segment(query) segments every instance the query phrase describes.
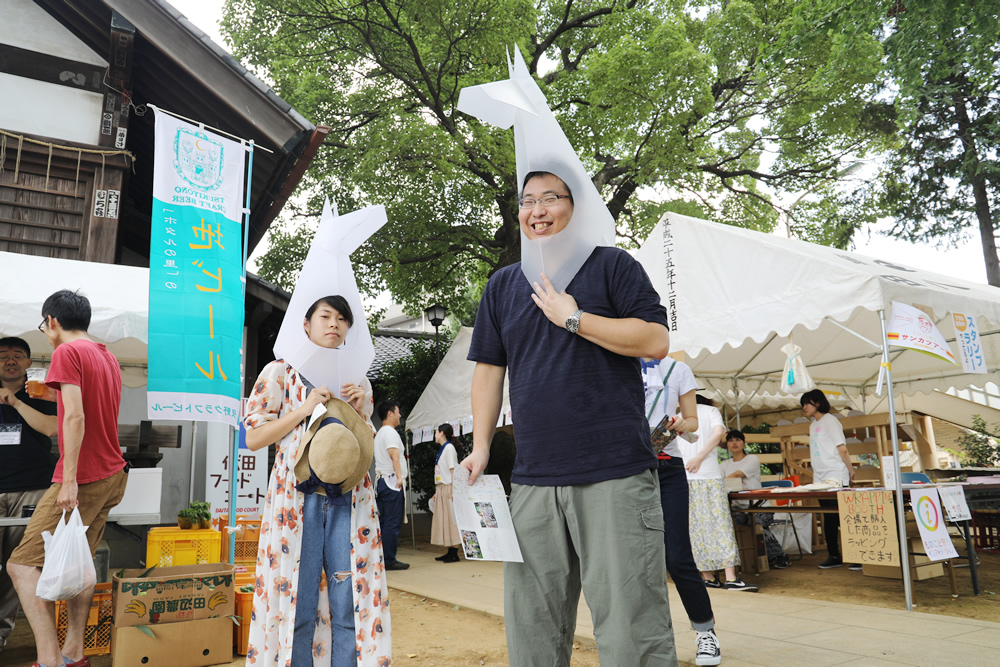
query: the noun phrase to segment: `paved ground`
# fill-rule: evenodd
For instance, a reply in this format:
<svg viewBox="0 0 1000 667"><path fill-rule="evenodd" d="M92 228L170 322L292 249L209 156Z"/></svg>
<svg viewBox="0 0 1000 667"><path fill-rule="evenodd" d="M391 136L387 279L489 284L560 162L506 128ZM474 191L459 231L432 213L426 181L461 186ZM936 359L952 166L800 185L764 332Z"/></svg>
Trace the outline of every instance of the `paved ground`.
<svg viewBox="0 0 1000 667"><path fill-rule="evenodd" d="M711 594L725 665L805 665L816 667L831 665L964 665L997 665L1000 660L1000 623L904 611L756 593L711 590ZM501 616L503 612L503 579L501 563L464 561L447 565L432 560L438 553L400 548L399 559L412 564L409 570L388 573L391 588ZM694 664L694 633L684 621L682 603L671 585L670 600L681 663ZM576 636L593 640L593 628L589 611L581 599Z"/></svg>
<svg viewBox="0 0 1000 667"><path fill-rule="evenodd" d="M806 665L816 667L831 665L950 665L975 666L1000 664L1000 623L892 609L767 594L711 590L711 594L724 656L723 665ZM388 573L392 589L503 617L503 579L501 563L463 561L448 565L433 560L441 551L400 549L399 558L412 564L410 570ZM6 651L0 654L0 665L29 665L33 651L30 630L22 618ZM694 634L683 620L683 607L671 585L670 600L681 663L694 664ZM593 640L593 628L586 604L581 599L576 634L580 640ZM110 667L110 657L92 658L95 667ZM237 657L232 667L243 666L244 660Z"/></svg>

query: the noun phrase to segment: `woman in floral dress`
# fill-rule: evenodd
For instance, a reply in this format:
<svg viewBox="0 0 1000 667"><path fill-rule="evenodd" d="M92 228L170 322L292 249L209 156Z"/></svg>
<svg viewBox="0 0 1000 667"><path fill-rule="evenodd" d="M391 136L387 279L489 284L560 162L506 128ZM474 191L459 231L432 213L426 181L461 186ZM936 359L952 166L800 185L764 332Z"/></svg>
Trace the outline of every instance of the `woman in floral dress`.
<svg viewBox="0 0 1000 667"><path fill-rule="evenodd" d="M294 465L314 407L335 397L326 386L314 387L303 374L279 359L267 365L259 375L246 409L247 446L252 450L278 444L262 516L247 660L247 665L306 667L310 664L337 667L361 665L390 666L391 650L388 596L373 486L368 475L349 493L336 498L302 493L296 487ZM304 328L312 343L334 350L342 344L354 319L346 300L337 295L321 298L306 312ZM341 395L375 432L369 417L373 409L371 385L366 378L361 385L344 384ZM299 569L316 553L324 554L327 582L321 591L321 579L299 581ZM307 612L297 619L296 608Z"/></svg>

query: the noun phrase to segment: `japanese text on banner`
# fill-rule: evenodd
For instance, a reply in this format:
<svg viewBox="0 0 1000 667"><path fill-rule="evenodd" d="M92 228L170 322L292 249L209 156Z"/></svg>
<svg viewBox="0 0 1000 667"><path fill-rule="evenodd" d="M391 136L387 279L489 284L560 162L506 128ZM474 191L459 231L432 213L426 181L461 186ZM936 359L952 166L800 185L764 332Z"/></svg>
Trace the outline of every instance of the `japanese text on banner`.
<svg viewBox="0 0 1000 667"><path fill-rule="evenodd" d="M978 317L974 314L953 312L953 318L956 334L956 339L959 345L959 353L964 371L968 373L987 374L987 370L984 352L979 334Z"/></svg>
<svg viewBox="0 0 1000 667"><path fill-rule="evenodd" d="M239 418L244 303L241 220L246 151L242 145L157 111L150 260L148 417L152 418L224 422L235 426Z"/></svg>

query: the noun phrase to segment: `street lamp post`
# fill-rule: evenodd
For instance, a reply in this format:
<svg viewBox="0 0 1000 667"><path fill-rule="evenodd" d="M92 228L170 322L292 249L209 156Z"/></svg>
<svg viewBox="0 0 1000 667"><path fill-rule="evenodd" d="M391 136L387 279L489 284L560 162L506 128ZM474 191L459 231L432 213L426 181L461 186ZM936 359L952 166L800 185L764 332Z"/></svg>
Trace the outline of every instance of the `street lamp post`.
<svg viewBox="0 0 1000 667"><path fill-rule="evenodd" d="M438 337L439 333L439 327L443 322L447 313L447 308L438 304L434 304L425 309L425 315L435 329L435 347L437 364L440 365L440 354Z"/></svg>

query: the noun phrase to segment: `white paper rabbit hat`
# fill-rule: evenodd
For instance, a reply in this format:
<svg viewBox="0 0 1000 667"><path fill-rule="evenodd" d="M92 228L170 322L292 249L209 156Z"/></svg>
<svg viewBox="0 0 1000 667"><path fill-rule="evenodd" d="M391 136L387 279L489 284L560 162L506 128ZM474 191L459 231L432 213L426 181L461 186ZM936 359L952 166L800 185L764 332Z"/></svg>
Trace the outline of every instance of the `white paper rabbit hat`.
<svg viewBox="0 0 1000 667"><path fill-rule="evenodd" d="M385 209L381 204L340 216L332 210L328 199L324 206L320 224L303 265L274 346L275 358L284 360L318 387L325 385L339 397L341 385L348 382L360 385L376 356L353 268L349 256L388 221ZM354 320L343 344L335 349L327 349L314 344L304 331L305 314L312 304L324 296L341 295L351 308Z"/></svg>
<svg viewBox="0 0 1000 667"><path fill-rule="evenodd" d="M521 229L522 271L530 283L540 281L539 274L545 272L557 291L563 292L597 245L614 245L615 223L601 196L548 106L544 95L530 74L519 51L515 48L513 65L507 55L510 79L462 89L457 109L504 129L514 126L518 187L522 188L524 176L533 171L551 172L563 180L573 194L574 210L570 223L558 235L530 241Z"/></svg>

